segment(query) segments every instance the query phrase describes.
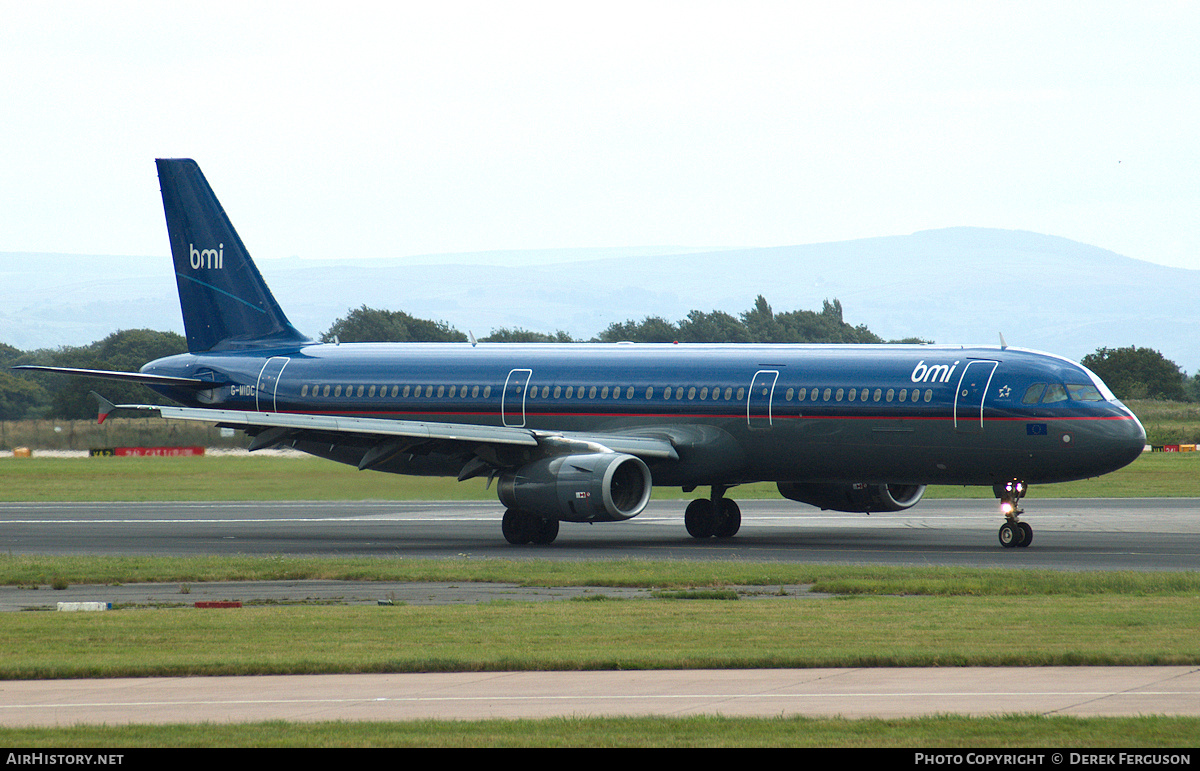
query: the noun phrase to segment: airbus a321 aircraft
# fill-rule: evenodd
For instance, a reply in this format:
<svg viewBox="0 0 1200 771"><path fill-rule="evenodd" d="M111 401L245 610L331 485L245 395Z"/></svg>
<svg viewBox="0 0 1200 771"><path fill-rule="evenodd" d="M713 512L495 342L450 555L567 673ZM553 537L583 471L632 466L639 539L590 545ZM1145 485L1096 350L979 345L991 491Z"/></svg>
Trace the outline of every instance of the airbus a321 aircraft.
<svg viewBox="0 0 1200 771"><path fill-rule="evenodd" d="M697 539L734 537L741 523L739 508L725 493L741 483L774 481L783 497L825 509L849 512L896 512L917 504L928 484L991 486L1001 503L1000 543L1007 548L1029 546L1033 535L1019 505L1028 485L1090 478L1122 468L1142 453L1146 435L1138 420L1088 369L1058 356L1006 347L857 345L651 344L318 344L294 328L273 297L201 171L192 159L159 159L157 164L189 352L152 361L136 373L25 367L143 383L183 406L114 405L101 398L101 419L116 410L237 427L252 436L251 450L281 445L368 470L495 480L504 507L503 536L513 544L553 542L562 522L617 522L637 516L646 507L653 485L711 489L686 507L685 528Z"/></svg>

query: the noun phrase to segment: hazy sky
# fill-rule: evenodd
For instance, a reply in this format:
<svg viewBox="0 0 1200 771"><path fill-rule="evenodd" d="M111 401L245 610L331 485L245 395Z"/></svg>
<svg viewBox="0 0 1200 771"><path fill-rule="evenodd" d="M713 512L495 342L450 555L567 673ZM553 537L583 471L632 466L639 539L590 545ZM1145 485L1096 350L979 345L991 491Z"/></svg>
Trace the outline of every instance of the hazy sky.
<svg viewBox="0 0 1200 771"><path fill-rule="evenodd" d="M1062 236L1164 264L1200 269L1200 2L568 2L37 2L0 0L0 250L149 255L168 252L154 157L193 157L199 162L252 253L259 257L387 257L481 250L630 246L775 246L898 234L959 225L1021 229Z"/></svg>

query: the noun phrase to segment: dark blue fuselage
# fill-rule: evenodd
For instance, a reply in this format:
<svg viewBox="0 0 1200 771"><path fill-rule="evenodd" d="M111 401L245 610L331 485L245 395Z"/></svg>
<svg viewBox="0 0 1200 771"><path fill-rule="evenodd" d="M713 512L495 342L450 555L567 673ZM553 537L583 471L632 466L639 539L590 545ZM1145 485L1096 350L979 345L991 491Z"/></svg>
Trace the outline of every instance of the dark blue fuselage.
<svg viewBox="0 0 1200 771"><path fill-rule="evenodd" d="M655 485L688 486L760 481L991 485L1012 479L1048 483L1098 476L1128 464L1143 450L1146 435L1138 420L1089 371L1063 358L1019 349L922 346L551 344L310 344L277 349L186 354L151 362L142 372L229 382L210 391L158 390L190 406L313 415L336 415L524 428L539 431L584 431L671 438L680 458L650 463ZM462 466L461 452L430 452L397 458L381 471L455 475ZM300 449L354 464L363 454L342 436L336 447L309 441Z"/></svg>

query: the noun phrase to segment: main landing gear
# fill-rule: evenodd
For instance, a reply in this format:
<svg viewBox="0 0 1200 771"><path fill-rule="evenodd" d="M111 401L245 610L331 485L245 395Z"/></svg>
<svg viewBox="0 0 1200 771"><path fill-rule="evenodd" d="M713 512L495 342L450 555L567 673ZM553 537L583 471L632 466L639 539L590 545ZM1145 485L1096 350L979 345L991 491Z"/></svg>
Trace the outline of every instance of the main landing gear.
<svg viewBox="0 0 1200 771"><path fill-rule="evenodd" d="M1019 520L1019 516L1023 512L1018 503L1027 491L1025 483L1019 480L1012 480L1006 483L994 485L994 489L1001 502L1001 512L1007 521L1000 527L998 535L1001 545L1006 548L1027 547L1033 542L1033 529L1026 523Z"/></svg>
<svg viewBox="0 0 1200 771"><path fill-rule="evenodd" d="M537 515L515 509L510 508L505 511L502 521L502 531L505 538L509 543L516 545L533 544L544 545L552 543L557 537L559 530L559 520L543 518Z"/></svg>
<svg viewBox="0 0 1200 771"><path fill-rule="evenodd" d="M723 497L727 488L723 486L713 485L710 499L696 499L689 503L685 511L685 525L688 532L693 538L702 539L711 537L730 538L740 530L741 519L740 509L734 501Z"/></svg>

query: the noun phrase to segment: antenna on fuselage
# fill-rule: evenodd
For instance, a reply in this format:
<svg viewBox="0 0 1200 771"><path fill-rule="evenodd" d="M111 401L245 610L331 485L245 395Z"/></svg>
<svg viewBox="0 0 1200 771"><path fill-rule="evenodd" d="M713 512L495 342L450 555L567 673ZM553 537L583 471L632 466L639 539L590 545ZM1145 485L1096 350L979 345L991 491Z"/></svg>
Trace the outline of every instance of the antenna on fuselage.
<svg viewBox="0 0 1200 771"><path fill-rule="evenodd" d="M470 343L473 348L477 345L477 341L472 331L469 330L468 333Z"/></svg>
<svg viewBox="0 0 1200 771"><path fill-rule="evenodd" d="M1007 348L1007 344L1005 340L1002 332L999 333L1000 341L1000 348L1003 350Z"/></svg>

